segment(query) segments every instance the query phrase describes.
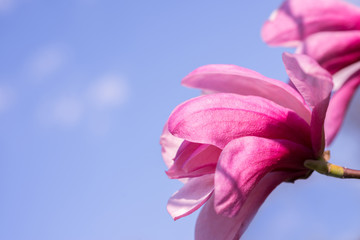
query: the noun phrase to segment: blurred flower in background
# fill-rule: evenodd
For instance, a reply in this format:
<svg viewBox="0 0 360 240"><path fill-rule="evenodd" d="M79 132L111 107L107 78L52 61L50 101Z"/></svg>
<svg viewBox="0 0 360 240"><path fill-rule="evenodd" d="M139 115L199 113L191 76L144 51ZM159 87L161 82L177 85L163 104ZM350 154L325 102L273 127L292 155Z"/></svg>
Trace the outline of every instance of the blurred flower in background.
<svg viewBox="0 0 360 240"><path fill-rule="evenodd" d="M320 65L334 75L334 89L335 93L330 103L325 125L329 136L327 136L327 144L330 145L334 137L340 128L351 100L356 90L360 83L360 7L353 5L341 0L322 0L318 1L298 0L286 0L278 9L273 12L262 28L262 37L265 42L273 46L286 46L297 47L296 52L306 54L318 61Z"/></svg>

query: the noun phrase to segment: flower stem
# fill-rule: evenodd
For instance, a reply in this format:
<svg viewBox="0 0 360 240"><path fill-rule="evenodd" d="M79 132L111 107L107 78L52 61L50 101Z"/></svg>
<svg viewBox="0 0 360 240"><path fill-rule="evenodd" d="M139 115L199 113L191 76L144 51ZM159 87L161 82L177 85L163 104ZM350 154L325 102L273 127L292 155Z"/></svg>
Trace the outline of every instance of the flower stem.
<svg viewBox="0 0 360 240"><path fill-rule="evenodd" d="M360 170L356 170L343 167L333 164L330 163L324 160L306 160L304 163L305 167L316 171L322 174L329 176L340 178L351 178L360 179Z"/></svg>

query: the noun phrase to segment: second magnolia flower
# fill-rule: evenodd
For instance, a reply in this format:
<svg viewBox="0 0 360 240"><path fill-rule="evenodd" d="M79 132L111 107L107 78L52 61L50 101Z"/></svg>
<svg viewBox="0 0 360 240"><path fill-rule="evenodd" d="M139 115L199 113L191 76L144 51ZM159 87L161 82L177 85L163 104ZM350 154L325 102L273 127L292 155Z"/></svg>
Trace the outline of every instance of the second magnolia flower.
<svg viewBox="0 0 360 240"><path fill-rule="evenodd" d="M262 37L265 42L273 46L291 46L296 47L296 52L308 55L314 59L324 68L333 74L334 92L330 103L325 122L326 134L326 144L330 145L341 126L345 116L347 109L356 90L360 85L360 7L341 0L285 0L278 9L273 12L262 28Z"/></svg>
<svg viewBox="0 0 360 240"><path fill-rule="evenodd" d="M168 211L175 220L191 213L199 208L205 203L196 223L195 236L196 240L209 239L238 239L243 233L261 205L274 188L282 182L308 177L312 172L303 166L306 159L321 159L324 152L324 121L333 85L331 75L312 59L304 55L284 53L283 60L289 77L296 89L280 81L267 78L256 72L233 65L211 65L202 67L189 74L183 81L184 85L201 89L212 93L192 99L180 105L172 112L161 138L163 157L169 168L166 174L171 178L183 180L186 184L171 197L168 203Z"/></svg>

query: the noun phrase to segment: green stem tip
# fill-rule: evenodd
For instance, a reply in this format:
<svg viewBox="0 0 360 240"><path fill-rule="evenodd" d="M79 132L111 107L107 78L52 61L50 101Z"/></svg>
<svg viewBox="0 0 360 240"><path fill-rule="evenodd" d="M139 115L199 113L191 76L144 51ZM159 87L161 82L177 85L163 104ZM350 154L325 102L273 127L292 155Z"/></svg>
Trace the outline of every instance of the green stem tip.
<svg viewBox="0 0 360 240"><path fill-rule="evenodd" d="M327 162L326 160L321 159L319 160L307 160L304 162L304 166L312 170L314 170L320 173L321 174L338 178L355 178L360 179L360 171L346 168Z"/></svg>

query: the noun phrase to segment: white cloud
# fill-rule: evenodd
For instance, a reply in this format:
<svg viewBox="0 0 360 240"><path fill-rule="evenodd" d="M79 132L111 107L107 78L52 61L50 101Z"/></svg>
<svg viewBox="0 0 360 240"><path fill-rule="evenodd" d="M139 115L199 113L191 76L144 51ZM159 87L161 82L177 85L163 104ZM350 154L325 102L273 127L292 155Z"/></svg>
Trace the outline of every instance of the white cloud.
<svg viewBox="0 0 360 240"><path fill-rule="evenodd" d="M83 106L81 102L78 99L69 97L71 98L63 98L58 100L55 104L53 110L53 116L55 121L66 125L74 125L78 123L80 121L83 114Z"/></svg>
<svg viewBox="0 0 360 240"><path fill-rule="evenodd" d="M0 0L0 13L7 13L11 11L15 6L15 0Z"/></svg>
<svg viewBox="0 0 360 240"><path fill-rule="evenodd" d="M56 97L52 100L44 101L38 112L38 120L45 125L55 125L65 127L73 127L81 125L85 125L88 126L89 130L97 135L105 135L111 128L111 116L112 110L116 109L124 104L128 98L129 92L128 86L121 76L110 74L104 74L103 76L85 86L79 91L74 91L69 94L63 94Z"/></svg>
<svg viewBox="0 0 360 240"><path fill-rule="evenodd" d="M13 90L9 87L4 86L0 86L0 113L4 112L5 111L10 108L13 104L15 100L15 95Z"/></svg>
<svg viewBox="0 0 360 240"><path fill-rule="evenodd" d="M32 55L26 64L26 68L29 73L36 81L40 81L45 79L60 70L63 65L65 64L68 59L68 53L65 47L56 44L54 45L44 46Z"/></svg>
<svg viewBox="0 0 360 240"><path fill-rule="evenodd" d="M89 86L88 94L91 104L97 107L101 108L114 107L122 105L126 100L128 96L128 88L124 80L120 77L116 75L105 75L100 78Z"/></svg>
<svg viewBox="0 0 360 240"><path fill-rule="evenodd" d="M82 119L84 115L84 105L80 99L76 97L72 96L62 96L52 101L45 103L40 109L38 113L38 117L43 124L50 125L54 125L65 126L70 127L79 124Z"/></svg>

